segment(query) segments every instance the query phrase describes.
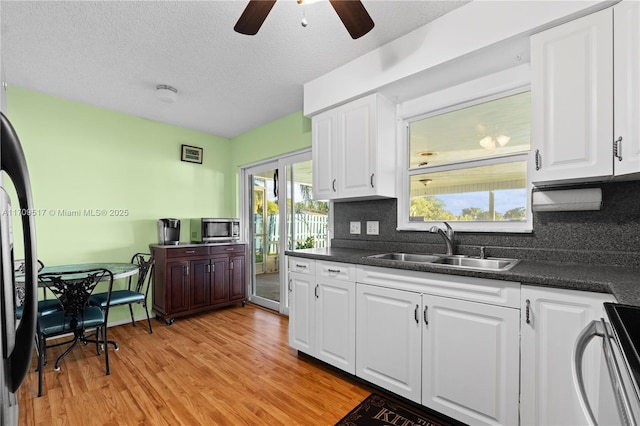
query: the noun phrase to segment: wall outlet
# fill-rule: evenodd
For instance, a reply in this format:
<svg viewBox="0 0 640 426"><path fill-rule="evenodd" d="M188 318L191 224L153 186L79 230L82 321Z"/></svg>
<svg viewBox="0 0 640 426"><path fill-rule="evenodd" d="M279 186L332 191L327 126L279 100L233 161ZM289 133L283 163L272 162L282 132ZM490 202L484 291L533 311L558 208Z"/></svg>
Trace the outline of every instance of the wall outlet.
<svg viewBox="0 0 640 426"><path fill-rule="evenodd" d="M379 235L379 221L367 221L366 224L366 231L367 235Z"/></svg>
<svg viewBox="0 0 640 426"><path fill-rule="evenodd" d="M351 221L350 224L350 234L360 234L361 232L361 223L358 221Z"/></svg>

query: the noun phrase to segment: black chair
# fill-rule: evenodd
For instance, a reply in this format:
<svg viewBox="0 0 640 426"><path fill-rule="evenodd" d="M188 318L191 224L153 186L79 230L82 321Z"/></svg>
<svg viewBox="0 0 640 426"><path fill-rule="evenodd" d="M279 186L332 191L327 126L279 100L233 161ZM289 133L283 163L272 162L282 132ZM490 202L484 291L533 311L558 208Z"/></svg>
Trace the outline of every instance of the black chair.
<svg viewBox="0 0 640 426"><path fill-rule="evenodd" d="M136 325L134 317L132 304L140 304L144 307L149 327L149 334L153 333L149 314L147 306L147 299L154 263L154 259L151 254L143 253L137 253L132 256L131 263L140 267L135 281L133 275L129 277L127 289L113 291L109 302L107 293L99 293L93 294L90 298L90 304L105 309L109 304L111 307L128 305L132 324L135 328Z"/></svg>
<svg viewBox="0 0 640 426"><path fill-rule="evenodd" d="M100 356L100 343L107 343L107 332L108 306L103 310L98 307L90 306L88 302L93 291L100 282L107 282L109 295L113 286L113 276L110 270L100 268L88 270L59 273L47 273L39 275L40 284L45 286L55 297L61 309L56 312L38 316L37 332L38 346L38 369L39 375L38 396L42 395L43 366L47 364L47 339L73 333L73 339L48 346L50 347L71 344L57 359L53 370L58 371L60 363L65 356L69 354L80 341L84 343L95 342L96 346L96 353ZM106 375L110 374L108 345L104 344ZM89 340L84 332L90 329L95 329L95 339Z"/></svg>
<svg viewBox="0 0 640 426"><path fill-rule="evenodd" d="M56 299L51 299L47 300L46 291L44 293L44 300L38 300L38 314L46 314L55 312L60 310L60 306ZM16 285L16 318L19 319L22 317L22 313L25 294L25 290L23 285ZM14 272L21 274L25 273L25 259L14 260ZM38 272L44 268L44 264L39 260L37 260L38 266Z"/></svg>

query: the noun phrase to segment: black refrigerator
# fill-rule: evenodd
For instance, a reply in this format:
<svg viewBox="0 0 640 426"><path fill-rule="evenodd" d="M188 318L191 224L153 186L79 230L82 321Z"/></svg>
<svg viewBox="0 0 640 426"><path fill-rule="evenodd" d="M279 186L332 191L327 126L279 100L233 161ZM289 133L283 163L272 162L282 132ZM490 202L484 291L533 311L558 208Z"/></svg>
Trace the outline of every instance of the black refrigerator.
<svg viewBox="0 0 640 426"><path fill-rule="evenodd" d="M37 262L35 233L32 198L28 171L22 147L13 127L4 114L0 111L1 128L0 151L0 168L2 172L0 179L0 347L2 358L0 365L0 425L13 426L18 424L18 404L16 393L21 384L29 371L34 344L37 304ZM22 315L19 321L16 316L16 297L13 248L14 244L12 222L16 220L21 221L25 264L25 296ZM12 182L18 198L13 203L3 186L9 178Z"/></svg>

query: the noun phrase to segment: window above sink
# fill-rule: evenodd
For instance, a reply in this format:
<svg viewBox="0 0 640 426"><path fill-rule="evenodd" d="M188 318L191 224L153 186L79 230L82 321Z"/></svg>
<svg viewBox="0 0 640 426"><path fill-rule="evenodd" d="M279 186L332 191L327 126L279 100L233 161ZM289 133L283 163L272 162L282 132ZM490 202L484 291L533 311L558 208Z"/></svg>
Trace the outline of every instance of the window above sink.
<svg viewBox="0 0 640 426"><path fill-rule="evenodd" d="M403 127L398 165L402 175L398 187L398 230L427 230L436 223L447 221L458 232L530 232L532 228L531 212L529 204L531 188L528 172L530 161L530 99L528 67L520 66L435 93L401 105L398 111Z"/></svg>

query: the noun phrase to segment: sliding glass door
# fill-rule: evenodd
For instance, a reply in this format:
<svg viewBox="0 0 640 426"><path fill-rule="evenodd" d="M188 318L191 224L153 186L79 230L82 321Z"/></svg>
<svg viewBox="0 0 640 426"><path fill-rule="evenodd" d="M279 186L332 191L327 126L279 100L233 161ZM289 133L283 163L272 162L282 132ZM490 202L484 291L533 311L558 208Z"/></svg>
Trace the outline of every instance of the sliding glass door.
<svg viewBox="0 0 640 426"><path fill-rule="evenodd" d="M245 239L249 242L252 257L251 268L251 284L250 301L288 315L288 301L285 251L289 249L320 247L326 246L328 215L328 206L326 202L316 202L311 199L312 168L310 150L246 167L241 169L242 189L241 208L245 234Z"/></svg>

